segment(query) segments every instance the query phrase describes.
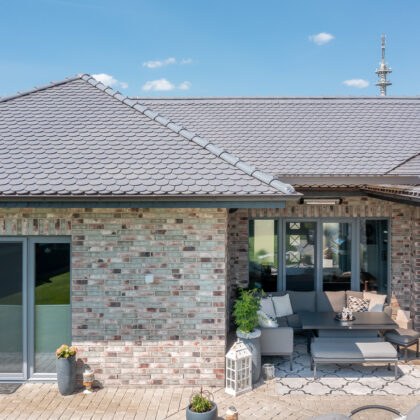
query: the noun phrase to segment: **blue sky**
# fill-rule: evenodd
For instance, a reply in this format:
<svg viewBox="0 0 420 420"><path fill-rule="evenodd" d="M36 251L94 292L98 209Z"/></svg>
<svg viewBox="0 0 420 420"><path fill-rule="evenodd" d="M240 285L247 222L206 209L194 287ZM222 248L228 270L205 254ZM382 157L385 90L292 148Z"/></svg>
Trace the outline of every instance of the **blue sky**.
<svg viewBox="0 0 420 420"><path fill-rule="evenodd" d="M393 70L390 77L393 84L388 92L392 95L420 95L420 1L360 0L311 1L185 0L114 1L100 0L52 0L10 1L2 0L0 19L0 96L27 89L82 72L107 75L102 77L125 95L160 96L277 95L377 95L375 71L380 59L380 33L387 34L387 59ZM360 79L370 83L367 87L346 86L343 81ZM310 37L321 33L330 34L319 37L326 42L319 46Z"/></svg>

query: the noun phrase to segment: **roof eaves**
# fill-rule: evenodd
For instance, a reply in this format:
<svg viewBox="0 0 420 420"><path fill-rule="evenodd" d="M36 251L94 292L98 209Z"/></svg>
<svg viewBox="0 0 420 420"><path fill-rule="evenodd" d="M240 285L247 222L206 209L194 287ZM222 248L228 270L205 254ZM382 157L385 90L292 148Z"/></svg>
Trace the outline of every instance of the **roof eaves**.
<svg viewBox="0 0 420 420"><path fill-rule="evenodd" d="M106 86L88 74L85 74L78 77L103 91L126 105L136 110L151 119L180 135L186 139L195 143L217 157L222 159L229 164L241 170L245 173L277 190L282 193L288 195L298 195L292 185L284 183L273 176L262 171L258 170L230 153L200 136L154 111L142 105L130 98L123 95L119 92L112 89Z"/></svg>

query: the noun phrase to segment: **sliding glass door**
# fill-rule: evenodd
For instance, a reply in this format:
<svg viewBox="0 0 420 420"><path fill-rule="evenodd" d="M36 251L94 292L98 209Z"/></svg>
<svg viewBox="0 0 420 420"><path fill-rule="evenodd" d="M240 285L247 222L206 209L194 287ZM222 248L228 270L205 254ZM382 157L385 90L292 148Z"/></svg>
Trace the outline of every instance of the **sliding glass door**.
<svg viewBox="0 0 420 420"><path fill-rule="evenodd" d="M27 358L26 343L26 295L25 290L26 286L25 261L26 241L17 239L0 238L0 380L14 380L25 379L26 375L26 362Z"/></svg>
<svg viewBox="0 0 420 420"><path fill-rule="evenodd" d="M69 238L0 238L0 379L55 379L55 351L62 343L71 343L71 333L70 286L71 282L70 271L71 261L70 242Z"/></svg>
<svg viewBox="0 0 420 420"><path fill-rule="evenodd" d="M36 239L30 239L30 254L29 261L33 268L30 278L30 294L31 310L33 314L31 342L31 377L51 377L55 375L55 350L62 344L69 344L71 338L70 285L70 244L65 239L61 242L47 238L42 240Z"/></svg>
<svg viewBox="0 0 420 420"><path fill-rule="evenodd" d="M292 221L285 222L285 262L286 290L305 291L310 291L315 289L316 285L316 252L317 226L316 222Z"/></svg>
<svg viewBox="0 0 420 420"><path fill-rule="evenodd" d="M327 291L331 291L350 290L352 285L352 224L348 222L322 222L322 278L323 286L322 290Z"/></svg>

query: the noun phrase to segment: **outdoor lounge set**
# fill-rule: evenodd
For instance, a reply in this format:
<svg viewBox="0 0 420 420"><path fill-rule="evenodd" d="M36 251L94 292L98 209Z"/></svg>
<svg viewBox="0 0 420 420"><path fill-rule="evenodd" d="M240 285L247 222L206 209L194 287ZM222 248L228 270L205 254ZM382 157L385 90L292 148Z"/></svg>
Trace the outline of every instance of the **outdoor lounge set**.
<svg viewBox="0 0 420 420"><path fill-rule="evenodd" d="M353 320L337 320L337 314L347 307L351 308L352 303L365 300L366 305L370 302L363 298L363 292L353 291L324 292L318 291L303 292L297 291L284 291L270 294L261 299L261 311L276 321L261 328L261 352L262 356L288 355L291 361L290 366L292 370L292 361L294 332L299 332L306 335L308 342L308 351L311 356L311 367L316 378L317 364L344 363L350 364L370 362L394 365L396 380L398 376L398 355L399 347L405 348L418 342L420 334L414 330L398 328L398 324L391 318L392 312L391 308L385 304L385 296L372 296L373 305L366 306L363 311L358 311L353 308ZM398 345L397 350L392 344ZM407 350L404 357L407 358Z"/></svg>

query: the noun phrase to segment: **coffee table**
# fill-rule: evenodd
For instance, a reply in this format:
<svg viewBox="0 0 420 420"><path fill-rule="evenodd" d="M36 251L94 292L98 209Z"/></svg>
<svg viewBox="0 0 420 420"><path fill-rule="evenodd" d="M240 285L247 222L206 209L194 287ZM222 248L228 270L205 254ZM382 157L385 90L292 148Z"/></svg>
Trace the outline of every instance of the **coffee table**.
<svg viewBox="0 0 420 420"><path fill-rule="evenodd" d="M388 315L383 312L357 312L352 314L356 317L354 321L339 321L335 319L336 313L334 312L300 312L299 317L302 325L302 329L307 330L329 329L338 330L386 330L398 328L398 326Z"/></svg>
<svg viewBox="0 0 420 420"><path fill-rule="evenodd" d="M356 317L354 321L339 321L335 319L336 313L334 312L300 312L299 317L302 325L302 329L308 331L308 333L313 330L390 330L398 328L398 325L388 315L383 312L357 312L352 314ZM308 353L310 350L311 335L307 334L308 344Z"/></svg>

